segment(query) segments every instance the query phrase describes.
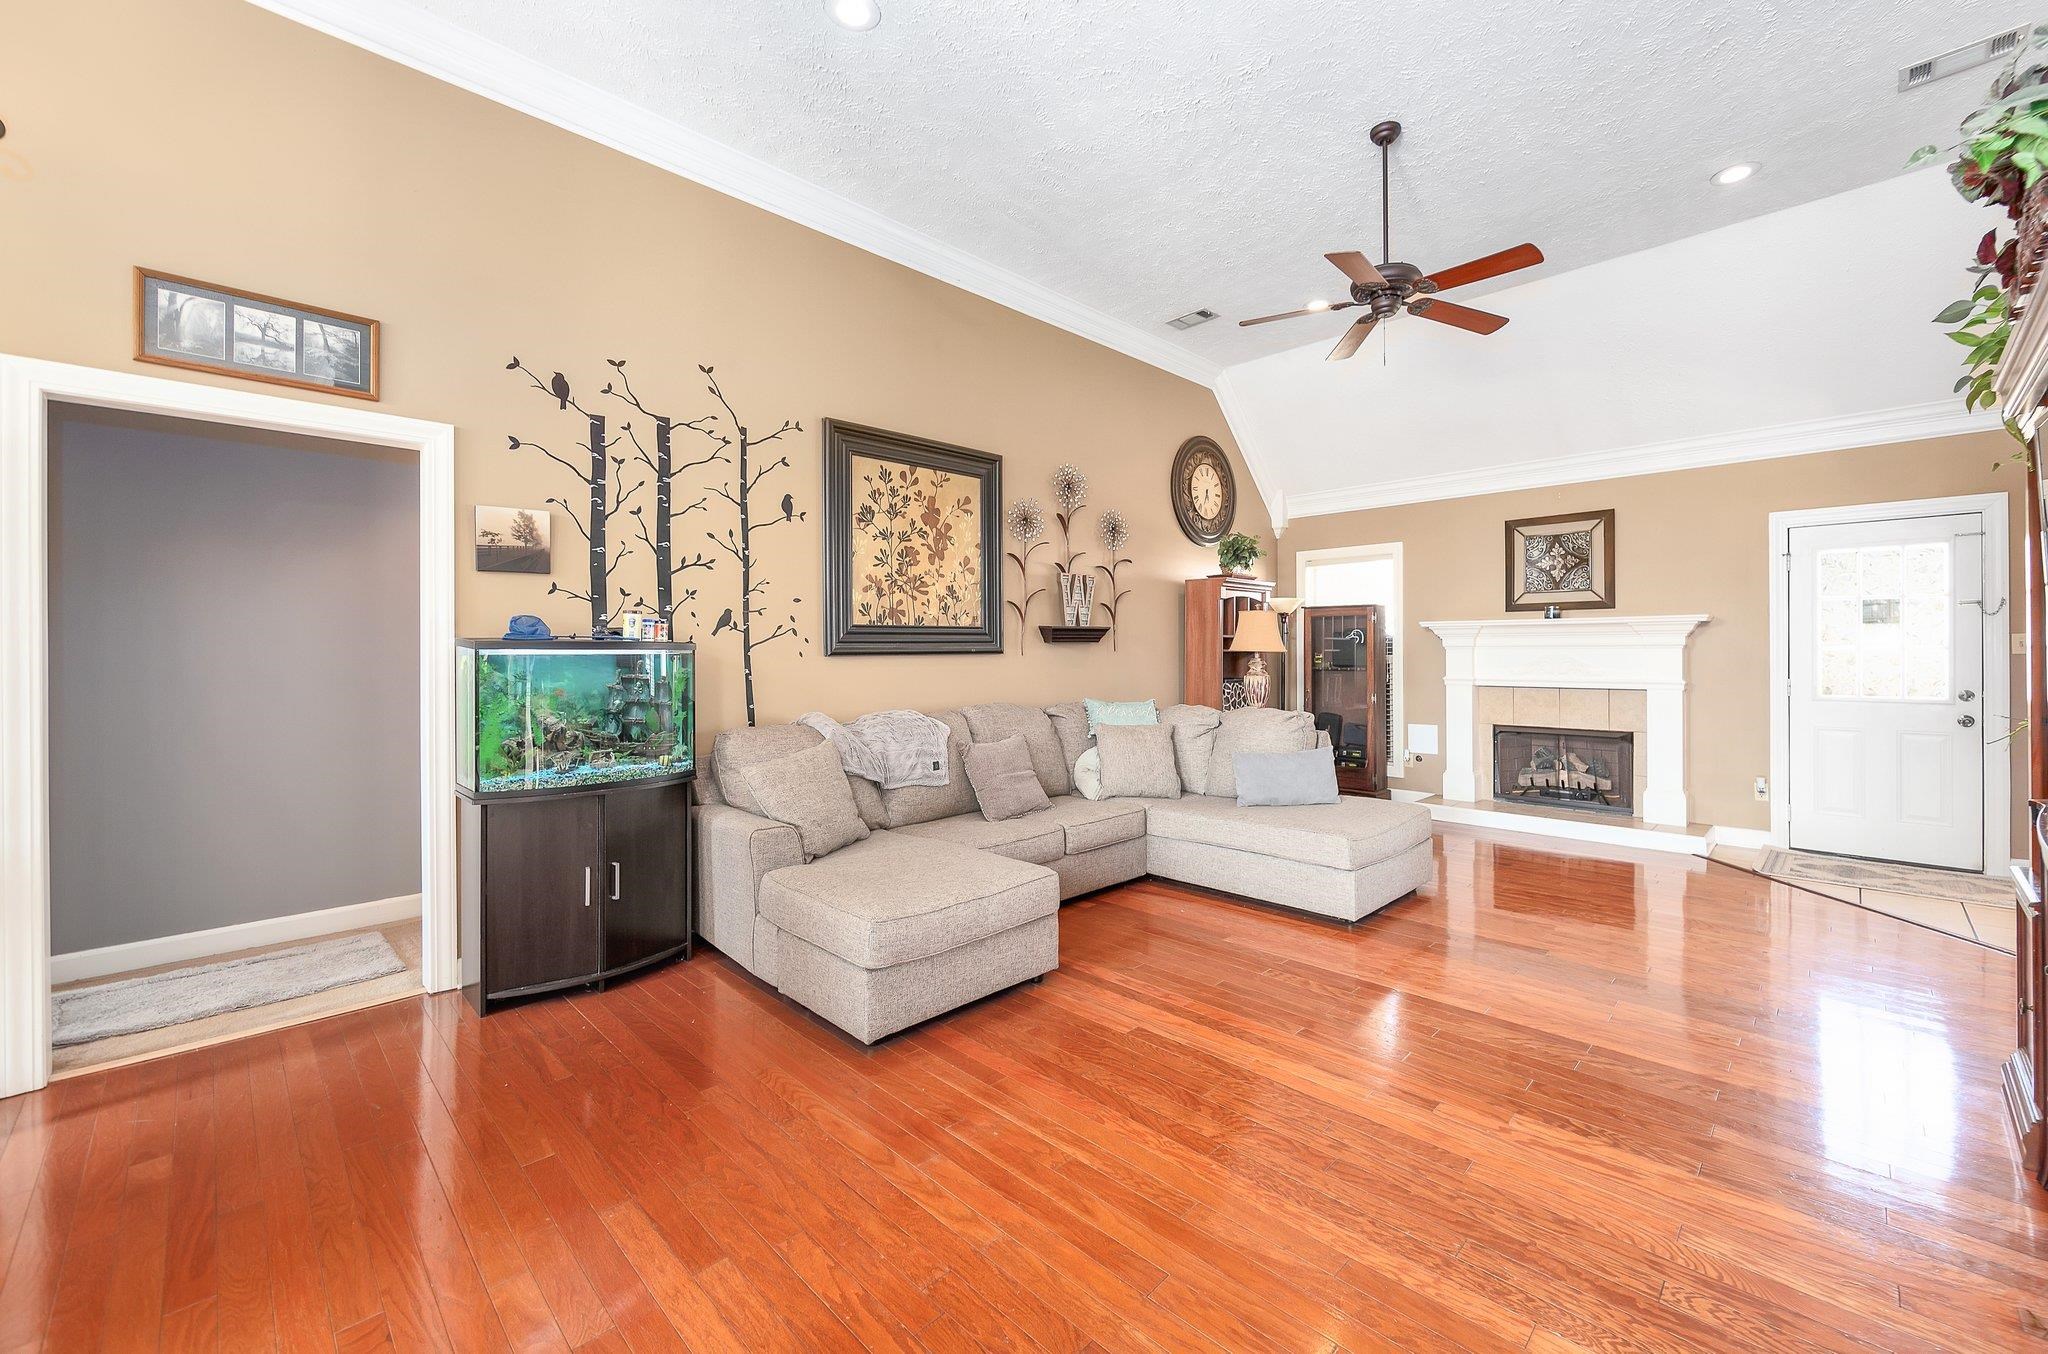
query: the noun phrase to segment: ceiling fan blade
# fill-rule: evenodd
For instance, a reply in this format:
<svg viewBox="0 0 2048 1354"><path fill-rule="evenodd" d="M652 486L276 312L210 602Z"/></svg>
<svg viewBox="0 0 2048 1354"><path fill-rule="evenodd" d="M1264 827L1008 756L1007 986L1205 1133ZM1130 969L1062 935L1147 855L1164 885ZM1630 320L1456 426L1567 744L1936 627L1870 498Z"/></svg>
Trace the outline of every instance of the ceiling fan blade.
<svg viewBox="0 0 2048 1354"><path fill-rule="evenodd" d="M1346 359L1355 353L1376 326L1378 318L1370 315L1356 321L1351 325L1326 357L1327 362Z"/></svg>
<svg viewBox="0 0 2048 1354"><path fill-rule="evenodd" d="M1434 283L1437 290L1442 291L1469 284L1542 263L1545 257L1535 245L1525 243L1430 275L1424 280Z"/></svg>
<svg viewBox="0 0 2048 1354"><path fill-rule="evenodd" d="M1390 285L1387 280L1361 252L1355 251L1325 254L1326 258L1356 284L1372 289L1384 289Z"/></svg>
<svg viewBox="0 0 2048 1354"><path fill-rule="evenodd" d="M1248 326L1307 315L1328 313L1353 307L1358 303L1347 301L1325 306L1306 308L1238 321L1240 327Z"/></svg>
<svg viewBox="0 0 2048 1354"><path fill-rule="evenodd" d="M1495 333L1509 322L1506 317L1462 306L1432 297L1418 297L1409 302L1408 313L1483 335Z"/></svg>

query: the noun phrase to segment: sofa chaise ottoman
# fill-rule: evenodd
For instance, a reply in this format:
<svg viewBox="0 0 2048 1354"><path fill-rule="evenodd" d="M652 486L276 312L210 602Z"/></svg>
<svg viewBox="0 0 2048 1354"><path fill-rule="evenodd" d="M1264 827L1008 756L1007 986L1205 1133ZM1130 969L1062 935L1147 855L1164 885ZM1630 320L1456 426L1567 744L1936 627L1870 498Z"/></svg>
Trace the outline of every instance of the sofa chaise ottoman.
<svg viewBox="0 0 2048 1354"><path fill-rule="evenodd" d="M1178 798L1085 798L1074 792L1072 765L1088 744L1078 702L1043 709L1000 703L938 713L951 731L947 785L886 790L849 775L854 805L870 833L865 839L807 862L797 829L763 815L738 770L815 747L821 735L797 724L728 730L718 735L699 787L697 929L704 939L778 991L866 1043L1056 969L1058 906L1063 899L1151 875L1355 923L1429 882L1433 871L1430 815L1419 806L1352 797L1327 805L1242 807L1229 780L1232 748L1250 748L1294 717L1275 711L1218 712L1200 707L1174 706L1161 717L1194 732L1174 740L1186 791ZM963 769L968 746L1023 735L1050 807L1000 822L982 818Z"/></svg>
<svg viewBox="0 0 2048 1354"><path fill-rule="evenodd" d="M899 833L883 833L811 862L773 870L761 880L759 906L778 990L866 1043L1037 976L1058 966L1058 875L1042 866Z"/></svg>

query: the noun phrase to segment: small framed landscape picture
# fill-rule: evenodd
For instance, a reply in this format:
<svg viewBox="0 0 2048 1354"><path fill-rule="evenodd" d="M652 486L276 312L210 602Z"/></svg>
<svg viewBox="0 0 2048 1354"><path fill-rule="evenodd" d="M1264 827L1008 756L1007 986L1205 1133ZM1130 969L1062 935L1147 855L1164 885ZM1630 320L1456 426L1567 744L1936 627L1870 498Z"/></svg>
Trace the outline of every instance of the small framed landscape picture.
<svg viewBox="0 0 2048 1354"><path fill-rule="evenodd" d="M1612 509L1507 521L1506 526L1506 611L1541 611L1553 606L1563 609L1612 609L1615 605L1615 513Z"/></svg>
<svg viewBox="0 0 2048 1354"><path fill-rule="evenodd" d="M136 360L197 370L223 372L250 379L377 400L378 392L379 325L376 321L139 268L134 269Z"/></svg>
<svg viewBox="0 0 2048 1354"><path fill-rule="evenodd" d="M544 574L551 572L551 518L548 510L478 505L475 509L474 537L475 567L480 571L499 571Z"/></svg>

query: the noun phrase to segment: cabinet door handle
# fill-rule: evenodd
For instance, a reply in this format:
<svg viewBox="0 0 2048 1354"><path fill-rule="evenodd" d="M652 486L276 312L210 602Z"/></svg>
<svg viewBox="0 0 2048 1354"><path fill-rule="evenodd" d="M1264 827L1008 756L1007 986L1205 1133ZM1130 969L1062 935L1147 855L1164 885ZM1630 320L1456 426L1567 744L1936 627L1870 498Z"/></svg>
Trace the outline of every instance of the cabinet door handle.
<svg viewBox="0 0 2048 1354"><path fill-rule="evenodd" d="M583 869L583 905L587 907L591 906L591 895L592 873L591 867L587 865Z"/></svg>
<svg viewBox="0 0 2048 1354"><path fill-rule="evenodd" d="M612 865L612 890L610 896L610 901L618 901L620 897L621 885L621 871L620 862L614 861Z"/></svg>

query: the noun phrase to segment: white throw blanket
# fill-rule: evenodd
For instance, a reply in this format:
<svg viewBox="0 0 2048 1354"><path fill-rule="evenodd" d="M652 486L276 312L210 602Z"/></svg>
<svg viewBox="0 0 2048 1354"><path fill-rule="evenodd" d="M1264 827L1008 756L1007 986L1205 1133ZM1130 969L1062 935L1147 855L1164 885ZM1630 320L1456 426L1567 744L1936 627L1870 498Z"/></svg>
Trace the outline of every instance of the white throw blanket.
<svg viewBox="0 0 2048 1354"><path fill-rule="evenodd" d="M910 786L943 786L949 782L948 727L942 720L912 710L888 710L865 715L844 726L824 714L810 711L795 721L816 730L835 745L846 771L888 789Z"/></svg>

